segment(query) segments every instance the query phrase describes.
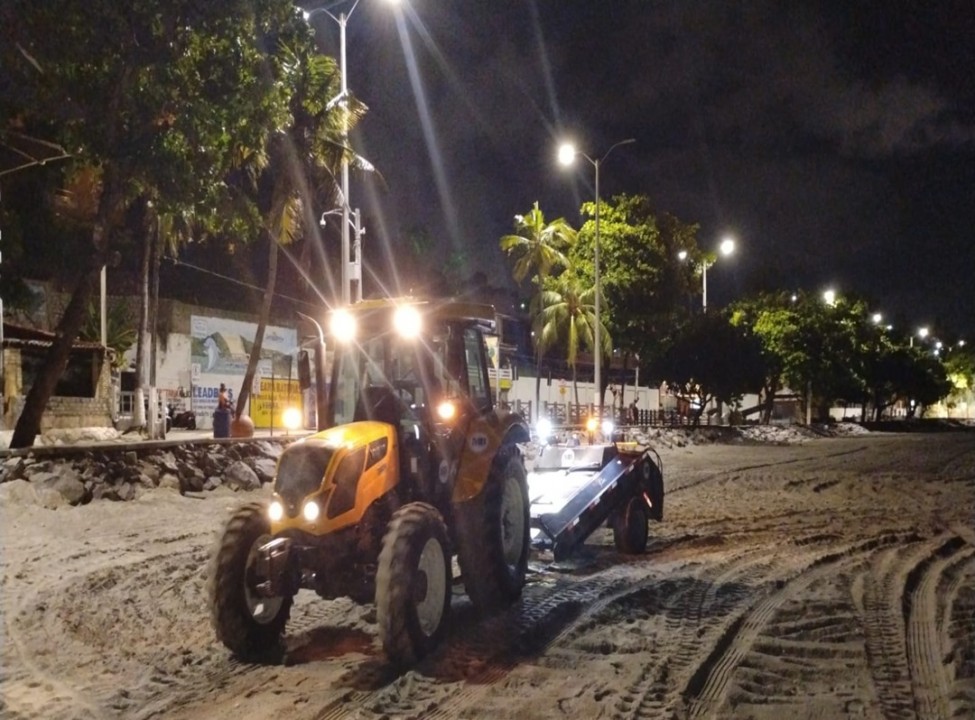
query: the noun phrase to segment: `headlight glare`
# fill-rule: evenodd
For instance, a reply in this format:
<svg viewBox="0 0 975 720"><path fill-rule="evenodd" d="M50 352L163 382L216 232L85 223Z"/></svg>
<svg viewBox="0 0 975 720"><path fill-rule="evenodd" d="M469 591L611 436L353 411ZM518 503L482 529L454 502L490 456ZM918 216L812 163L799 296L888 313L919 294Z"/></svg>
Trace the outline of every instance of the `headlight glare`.
<svg viewBox="0 0 975 720"><path fill-rule="evenodd" d="M283 504L279 501L275 500L270 503L268 510L269 519L273 522L278 522L284 517L284 509Z"/></svg>
<svg viewBox="0 0 975 720"><path fill-rule="evenodd" d="M317 502L310 500L303 505L303 515L305 519L310 522L317 520L320 514L320 508Z"/></svg>
<svg viewBox="0 0 975 720"><path fill-rule="evenodd" d="M456 407L454 403L448 400L449 401L443 401L438 404L436 409L438 418L442 421L450 421L456 414Z"/></svg>
<svg viewBox="0 0 975 720"><path fill-rule="evenodd" d="M422 322L420 314L417 308L411 305L404 305L397 308L394 314L393 321L395 329L400 336L406 338L414 338L418 336L422 326Z"/></svg>
<svg viewBox="0 0 975 720"><path fill-rule="evenodd" d="M355 338L357 329L356 321L353 315L347 311L343 310L336 310L332 315L330 325L332 334L337 341L344 343L350 342Z"/></svg>

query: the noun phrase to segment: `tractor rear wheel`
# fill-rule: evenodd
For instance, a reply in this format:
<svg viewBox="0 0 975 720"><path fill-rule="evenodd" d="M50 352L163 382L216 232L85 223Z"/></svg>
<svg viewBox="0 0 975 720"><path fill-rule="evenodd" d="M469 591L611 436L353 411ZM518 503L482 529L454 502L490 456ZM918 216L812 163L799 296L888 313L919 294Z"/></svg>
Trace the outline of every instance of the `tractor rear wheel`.
<svg viewBox="0 0 975 720"><path fill-rule="evenodd" d="M377 568L375 600L380 637L388 658L393 665L409 666L423 658L439 644L446 630L451 598L451 572L446 527L440 514L432 505L416 502L400 508L393 516L384 537Z"/></svg>
<svg viewBox="0 0 975 720"><path fill-rule="evenodd" d="M208 584L212 624L220 641L236 655L244 659L260 659L275 656L282 648L282 635L289 616L293 598L289 596L263 597L255 587L261 580L256 574L255 566L258 549L270 539L270 525L264 504L250 503L239 508L229 520L211 561Z"/></svg>
<svg viewBox="0 0 975 720"><path fill-rule="evenodd" d="M615 544L618 551L627 554L639 554L645 551L648 539L648 527L649 513L645 498L642 493L629 498L624 506L615 513L612 519L612 524Z"/></svg>
<svg viewBox="0 0 975 720"><path fill-rule="evenodd" d="M507 444L501 448L496 456L486 485L478 496L457 506L455 513L459 543L459 559L466 591L477 609L486 615L509 605L520 596L525 581L530 539L527 476L522 458L516 446Z"/></svg>

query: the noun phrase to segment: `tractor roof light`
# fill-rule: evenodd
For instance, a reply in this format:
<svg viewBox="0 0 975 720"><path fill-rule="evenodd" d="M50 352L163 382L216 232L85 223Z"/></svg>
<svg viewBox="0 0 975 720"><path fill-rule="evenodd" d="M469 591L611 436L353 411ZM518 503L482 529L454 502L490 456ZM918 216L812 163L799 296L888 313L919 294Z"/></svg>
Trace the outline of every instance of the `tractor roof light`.
<svg viewBox="0 0 975 720"><path fill-rule="evenodd" d="M437 416L441 421L448 422L453 419L456 415L457 408L454 402L450 400L444 400L437 405L436 410Z"/></svg>
<svg viewBox="0 0 975 720"><path fill-rule="evenodd" d="M339 343L348 343L355 339L357 328L356 318L350 313L344 310L336 310L332 315L330 323L330 328L333 336Z"/></svg>
<svg viewBox="0 0 975 720"><path fill-rule="evenodd" d="M394 327L397 333L402 337L408 339L416 338L420 334L422 327L422 319L419 311L414 305L401 305L394 310L393 321Z"/></svg>

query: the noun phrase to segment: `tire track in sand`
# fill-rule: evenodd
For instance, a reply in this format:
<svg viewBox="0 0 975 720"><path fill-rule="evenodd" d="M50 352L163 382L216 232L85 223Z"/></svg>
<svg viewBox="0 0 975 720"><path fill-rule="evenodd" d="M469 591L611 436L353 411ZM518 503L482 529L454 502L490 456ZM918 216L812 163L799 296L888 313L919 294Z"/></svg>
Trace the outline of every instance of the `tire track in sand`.
<svg viewBox="0 0 975 720"><path fill-rule="evenodd" d="M783 603L839 568L850 566L860 562L879 547L898 542L902 538L892 535L882 535L841 549L820 553L797 573L774 582L774 588L770 593L759 599L731 622L712 647L711 651L693 673L683 691L681 700L668 709L682 717L711 717L716 713L723 701L733 673Z"/></svg>
<svg viewBox="0 0 975 720"><path fill-rule="evenodd" d="M950 606L939 611L936 592L943 575L968 559L972 553L961 538L941 536L920 544L907 555L902 547L882 553L868 570L862 585L862 597L856 598L863 614L867 655L880 707L885 717L923 720L950 717L950 710L946 702L950 682L942 663L942 635L938 628L944 627L944 621L938 622L938 612L950 614Z"/></svg>

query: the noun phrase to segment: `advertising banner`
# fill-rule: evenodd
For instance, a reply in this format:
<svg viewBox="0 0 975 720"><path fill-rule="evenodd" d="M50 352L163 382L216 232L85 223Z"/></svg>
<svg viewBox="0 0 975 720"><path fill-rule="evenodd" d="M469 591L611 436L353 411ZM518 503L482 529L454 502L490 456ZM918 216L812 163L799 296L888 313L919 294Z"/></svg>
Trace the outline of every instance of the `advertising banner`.
<svg viewBox="0 0 975 720"><path fill-rule="evenodd" d="M191 320L192 405L202 427L208 426L213 412L216 408L220 384L226 384L231 401L235 403L247 366L257 327L255 323L215 317L192 315ZM265 330L260 360L252 391L251 407L247 411L254 421L256 427L272 427L270 410L272 386L268 385L266 401L258 399L258 393L265 379L270 383L272 377L282 379L285 384L275 395L274 403L285 403L287 382L297 348L297 330L269 325ZM295 387L290 394L297 407L301 407L301 396L295 377ZM273 426L281 426L279 410ZM259 403L262 422L255 412Z"/></svg>

